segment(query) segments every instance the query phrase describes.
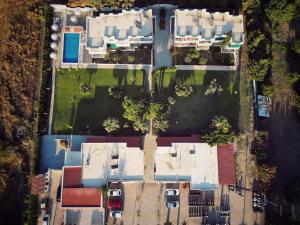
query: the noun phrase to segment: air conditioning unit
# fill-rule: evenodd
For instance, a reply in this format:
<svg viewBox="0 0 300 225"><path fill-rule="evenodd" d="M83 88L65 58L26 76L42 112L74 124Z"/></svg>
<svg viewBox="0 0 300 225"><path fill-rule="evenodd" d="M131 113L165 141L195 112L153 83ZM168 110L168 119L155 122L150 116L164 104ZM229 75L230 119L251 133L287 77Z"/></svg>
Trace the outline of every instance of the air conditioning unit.
<svg viewBox="0 0 300 225"><path fill-rule="evenodd" d="M195 154L195 149L191 149L193 150L190 150L190 154Z"/></svg>

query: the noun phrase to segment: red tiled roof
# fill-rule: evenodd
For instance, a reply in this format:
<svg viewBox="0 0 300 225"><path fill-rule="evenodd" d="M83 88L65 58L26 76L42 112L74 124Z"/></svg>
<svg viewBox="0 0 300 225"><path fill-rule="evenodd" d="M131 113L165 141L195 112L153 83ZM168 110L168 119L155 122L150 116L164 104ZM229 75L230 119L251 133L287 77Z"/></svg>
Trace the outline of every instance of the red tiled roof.
<svg viewBox="0 0 300 225"><path fill-rule="evenodd" d="M235 166L234 155L233 144L225 144L227 145L222 145L217 147L218 167L219 184L228 185L234 185L235 183Z"/></svg>
<svg viewBox="0 0 300 225"><path fill-rule="evenodd" d="M63 188L62 193L62 207L101 207L101 198L102 196L100 190L97 188Z"/></svg>
<svg viewBox="0 0 300 225"><path fill-rule="evenodd" d="M174 143L200 143L200 136L198 135L192 135L190 136L178 136L170 137L158 136L157 139L157 146L166 147L171 146L173 142Z"/></svg>
<svg viewBox="0 0 300 225"><path fill-rule="evenodd" d="M42 193L45 191L45 176L43 175L38 175L33 177L32 176L31 185L31 193L35 195L39 195L37 194Z"/></svg>
<svg viewBox="0 0 300 225"><path fill-rule="evenodd" d="M63 180L63 187L72 188L72 187L74 188L78 187L77 188L81 187L81 167L64 167Z"/></svg>
<svg viewBox="0 0 300 225"><path fill-rule="evenodd" d="M139 136L93 136L95 137L90 137L87 139L87 143L107 143L111 142L120 143L127 143L127 146L130 147L140 147L141 143L141 137Z"/></svg>

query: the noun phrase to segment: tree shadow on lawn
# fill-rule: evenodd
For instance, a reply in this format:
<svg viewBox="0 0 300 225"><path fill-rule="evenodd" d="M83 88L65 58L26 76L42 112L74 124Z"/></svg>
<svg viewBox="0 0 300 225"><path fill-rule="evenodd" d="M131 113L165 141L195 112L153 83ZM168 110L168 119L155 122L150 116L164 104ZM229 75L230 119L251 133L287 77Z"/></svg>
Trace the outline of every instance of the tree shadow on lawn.
<svg viewBox="0 0 300 225"><path fill-rule="evenodd" d="M134 131L131 127L127 128L123 128L123 126L126 122L122 115L123 114L122 99L117 99L112 97L108 95L108 87L97 86L95 92L94 98L84 98L79 101L77 108L76 117L74 121L73 134L103 135L108 135L102 125L104 120L109 117L117 118L120 122L120 129L112 133L113 134L131 135L140 133ZM130 93L134 93L139 91L140 86L131 86L126 88L126 92Z"/></svg>
<svg viewBox="0 0 300 225"><path fill-rule="evenodd" d="M177 97L174 91L174 87L177 81L176 76L174 78L170 83L169 88L164 88L163 92L169 96L173 96L176 100L176 104L172 107L170 117L170 126L166 133L174 135L179 135L195 133L199 133L208 127L212 118L217 115L227 117L233 128L236 132L238 130L238 126L240 107L239 94L234 91L238 91L239 83L238 75L226 72L218 73L211 71L206 71L203 78L203 82L192 85L190 79L188 83L192 86L194 91L192 95L186 98L184 97ZM224 88L223 92L217 95L206 96L205 91L213 79L217 79L217 82ZM188 79L184 79L179 81L184 83ZM193 74L193 76L202 75L200 74Z"/></svg>

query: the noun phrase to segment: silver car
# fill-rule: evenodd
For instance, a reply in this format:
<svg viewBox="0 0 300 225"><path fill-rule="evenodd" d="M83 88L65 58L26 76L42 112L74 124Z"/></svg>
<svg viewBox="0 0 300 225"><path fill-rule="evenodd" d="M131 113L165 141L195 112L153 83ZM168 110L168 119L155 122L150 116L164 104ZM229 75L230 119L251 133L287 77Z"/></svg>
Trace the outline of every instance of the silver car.
<svg viewBox="0 0 300 225"><path fill-rule="evenodd" d="M179 206L179 201L168 201L166 204L167 208L178 208Z"/></svg>

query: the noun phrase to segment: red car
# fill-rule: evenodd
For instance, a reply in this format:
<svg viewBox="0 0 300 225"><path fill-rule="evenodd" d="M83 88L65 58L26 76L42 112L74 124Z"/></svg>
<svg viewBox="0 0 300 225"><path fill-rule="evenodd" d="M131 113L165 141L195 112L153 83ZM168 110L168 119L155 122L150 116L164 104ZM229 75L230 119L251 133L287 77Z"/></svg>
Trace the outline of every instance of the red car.
<svg viewBox="0 0 300 225"><path fill-rule="evenodd" d="M121 208L122 206L122 201L120 200L115 200L109 199L108 202L108 208Z"/></svg>

